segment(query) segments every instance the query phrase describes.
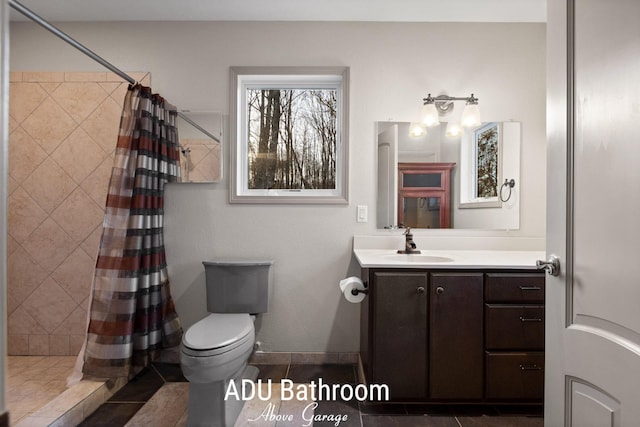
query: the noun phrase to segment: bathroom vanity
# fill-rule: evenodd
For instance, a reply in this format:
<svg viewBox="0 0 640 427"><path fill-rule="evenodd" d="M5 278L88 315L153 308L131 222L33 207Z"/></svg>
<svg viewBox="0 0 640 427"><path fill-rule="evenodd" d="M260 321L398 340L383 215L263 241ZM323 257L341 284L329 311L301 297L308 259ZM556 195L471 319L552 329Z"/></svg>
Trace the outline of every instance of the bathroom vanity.
<svg viewBox="0 0 640 427"><path fill-rule="evenodd" d="M545 274L535 269L535 258L544 255L538 252L488 251L471 251L423 252L418 255L398 255L392 250L354 251L361 266L361 278L366 285L368 294L361 307L361 337L360 350L364 379L367 383L388 384L391 401L414 402L478 403L542 403L544 372L544 304Z"/></svg>

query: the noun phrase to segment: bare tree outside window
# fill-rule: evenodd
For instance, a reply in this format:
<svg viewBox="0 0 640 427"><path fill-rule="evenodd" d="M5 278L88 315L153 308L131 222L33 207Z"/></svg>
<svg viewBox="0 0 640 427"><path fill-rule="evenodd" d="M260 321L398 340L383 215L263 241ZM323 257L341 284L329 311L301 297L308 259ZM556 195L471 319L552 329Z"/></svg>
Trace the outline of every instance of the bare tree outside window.
<svg viewBox="0 0 640 427"><path fill-rule="evenodd" d="M230 203L291 203L344 204L348 202L348 99L349 69L345 67L231 67L231 144L232 151L230 181Z"/></svg>
<svg viewBox="0 0 640 427"><path fill-rule="evenodd" d="M499 153L498 154L499 142L499 137L498 124L491 123L476 134L476 153L477 165L476 163L477 192L476 197L482 198L497 197Z"/></svg>
<svg viewBox="0 0 640 427"><path fill-rule="evenodd" d="M248 176L248 189L336 189L336 119L337 103L336 90L286 89L247 90L249 178Z"/></svg>

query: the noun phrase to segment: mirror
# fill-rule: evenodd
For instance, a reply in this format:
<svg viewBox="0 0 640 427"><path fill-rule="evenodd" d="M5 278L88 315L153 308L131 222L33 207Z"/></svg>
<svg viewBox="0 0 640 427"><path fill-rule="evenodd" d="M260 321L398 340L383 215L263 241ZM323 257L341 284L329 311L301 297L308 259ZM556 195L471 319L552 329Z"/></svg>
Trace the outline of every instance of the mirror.
<svg viewBox="0 0 640 427"><path fill-rule="evenodd" d="M447 124L442 122L438 126L427 128L426 134L418 135L410 132L412 124L408 122L381 121L376 123L376 135L378 174L377 228L392 228L400 225L415 228L444 228L498 230L514 230L519 228L520 151L521 127L519 122L490 122L473 129L465 129L463 136L451 137L445 135Z"/></svg>
<svg viewBox="0 0 640 427"><path fill-rule="evenodd" d="M180 159L182 182L220 182L222 178L222 142L223 116L220 112L198 111L181 111L184 118L179 116L177 121L181 155ZM215 137L220 141L216 141L191 124L186 120L191 120L211 135Z"/></svg>

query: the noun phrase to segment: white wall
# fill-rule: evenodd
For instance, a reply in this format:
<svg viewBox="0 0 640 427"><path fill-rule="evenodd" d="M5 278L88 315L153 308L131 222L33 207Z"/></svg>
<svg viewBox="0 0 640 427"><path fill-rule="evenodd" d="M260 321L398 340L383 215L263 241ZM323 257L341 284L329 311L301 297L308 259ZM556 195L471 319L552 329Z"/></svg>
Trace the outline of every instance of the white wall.
<svg viewBox="0 0 640 427"><path fill-rule="evenodd" d="M544 237L545 229L545 24L460 24L314 23L263 23L64 23L59 27L124 70L152 72L152 87L181 109L222 111L228 116L229 65L334 65L351 67L350 150L350 183L349 206L301 206L229 205L227 183L171 185L167 190L166 223L166 245L174 298L185 326L205 315L202 260L218 256L271 258L275 261L269 313L264 315L257 335L266 351L357 351L359 307L344 302L337 289L338 280L360 271L351 254L352 235L377 233L375 217L367 223L356 223L356 205L368 205L370 216L376 211L375 120L410 121L416 119L426 92L465 96L472 92L479 98L484 120L513 120L522 121L522 226L513 236ZM96 71L102 68L31 23L11 25L11 70ZM485 232L478 235L503 236L505 232Z"/></svg>

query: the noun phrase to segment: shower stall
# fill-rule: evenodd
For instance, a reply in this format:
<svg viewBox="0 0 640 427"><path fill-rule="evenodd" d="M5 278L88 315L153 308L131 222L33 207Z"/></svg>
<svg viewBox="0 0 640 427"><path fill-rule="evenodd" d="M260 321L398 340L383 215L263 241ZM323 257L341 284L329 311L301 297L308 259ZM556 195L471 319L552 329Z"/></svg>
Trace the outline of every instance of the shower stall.
<svg viewBox="0 0 640 427"><path fill-rule="evenodd" d="M126 382L126 378L95 381L84 380L67 389L67 379L73 371L74 363L85 342L94 274L105 218L105 205L120 131L125 96L132 84L150 87L150 74L145 72L129 73L123 72L16 1L9 0L9 5L109 70L104 72L68 72L10 71L9 128L9 157L7 179L7 354L7 408L10 412L12 425L21 420L42 422L45 415L53 422L69 425L81 421ZM196 176L210 177L198 171L209 165L204 160L214 156L219 159L220 139L181 112L176 112L183 122L213 141L212 150L202 138L186 140L198 156L189 163Z"/></svg>
<svg viewBox="0 0 640 427"><path fill-rule="evenodd" d="M104 204L112 165L123 99L128 84L110 73L12 72L10 82L10 132L8 238L8 355L73 356L78 354L85 336L88 302L104 213ZM149 80L149 74L142 74L140 80Z"/></svg>
<svg viewBox="0 0 640 427"><path fill-rule="evenodd" d="M33 72L23 71L10 73L10 137L8 209L7 292L8 406L11 412L12 424L33 412L66 389L66 378L70 374L85 337L90 291L102 227L104 208L124 97L129 84L116 75L106 72ZM134 73L135 78L148 85L151 77L146 73ZM36 385L41 392L34 393Z"/></svg>

